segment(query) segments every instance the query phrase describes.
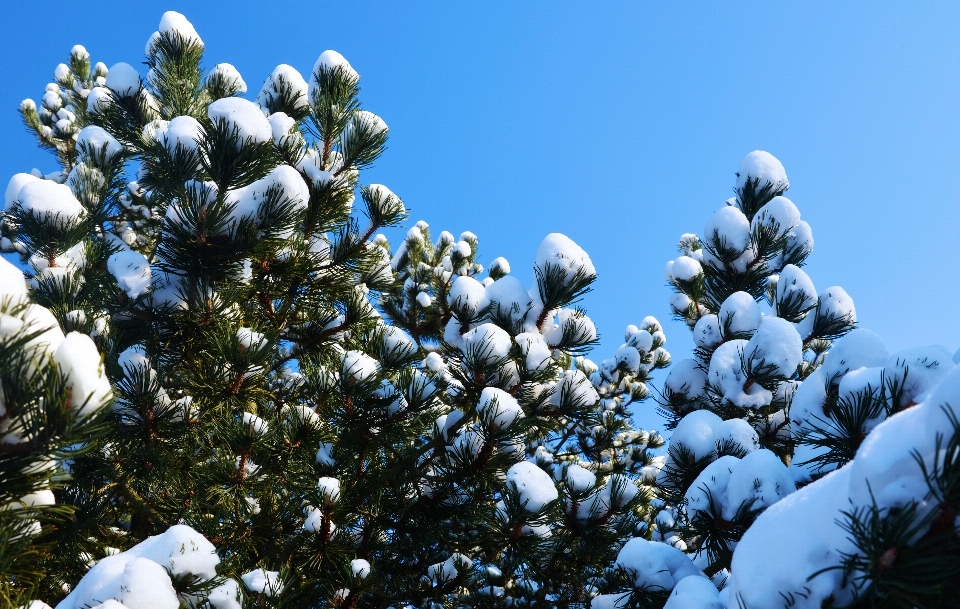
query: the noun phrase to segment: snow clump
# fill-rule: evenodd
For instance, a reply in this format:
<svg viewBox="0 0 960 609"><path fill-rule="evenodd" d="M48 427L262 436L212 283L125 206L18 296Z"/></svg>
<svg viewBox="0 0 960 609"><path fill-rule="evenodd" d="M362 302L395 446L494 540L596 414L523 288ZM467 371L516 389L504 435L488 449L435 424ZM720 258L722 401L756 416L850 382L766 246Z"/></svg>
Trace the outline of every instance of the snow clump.
<svg viewBox="0 0 960 609"><path fill-rule="evenodd" d="M238 138L237 147L241 147L248 142L258 143L271 142L273 138L273 130L269 122L258 105L241 98L230 97L217 100L210 104L207 109L208 118L216 124L221 123L226 127L227 131L237 133Z"/></svg>
<svg viewBox="0 0 960 609"><path fill-rule="evenodd" d="M133 67L126 63L121 62L112 66L109 70L106 79L106 87L111 90L120 98L131 97L139 92L141 85L139 73Z"/></svg>
<svg viewBox="0 0 960 609"><path fill-rule="evenodd" d="M749 180L759 180L759 188L763 188L767 184L773 185L776 191L782 192L788 189L790 185L783 165L777 158L767 152L758 150L750 153L744 158L737 173L737 181L736 186L738 190L743 188Z"/></svg>
<svg viewBox="0 0 960 609"><path fill-rule="evenodd" d="M550 476L536 465L528 461L522 461L511 466L507 472L506 481L508 487L518 492L521 505L529 512L537 512L559 497L559 493Z"/></svg>
<svg viewBox="0 0 960 609"><path fill-rule="evenodd" d="M162 534L150 537L127 551L100 559L87 573L65 599L58 604L56 609L86 609L112 599L131 609L176 609L190 599L178 596L171 580L175 579L202 582L216 577L216 567L220 560L213 545L193 529L185 525L174 525Z"/></svg>
<svg viewBox="0 0 960 609"><path fill-rule="evenodd" d="M307 106L309 102L309 88L302 75L294 68L286 64L279 64L265 81L257 97L257 103L263 108L269 107L271 100L283 98L287 98L293 101L293 107L298 109Z"/></svg>

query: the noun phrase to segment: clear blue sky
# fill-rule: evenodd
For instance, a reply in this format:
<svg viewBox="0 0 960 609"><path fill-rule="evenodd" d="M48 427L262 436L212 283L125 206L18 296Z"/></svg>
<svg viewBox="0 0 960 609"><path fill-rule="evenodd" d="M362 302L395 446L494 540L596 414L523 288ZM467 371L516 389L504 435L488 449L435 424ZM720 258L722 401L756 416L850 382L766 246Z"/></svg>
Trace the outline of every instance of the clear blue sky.
<svg viewBox="0 0 960 609"><path fill-rule="evenodd" d="M94 61L141 63L144 44L165 10L178 10L190 19L206 43L208 68L222 61L236 65L254 95L275 65L288 62L306 75L323 49L340 50L360 73L364 107L381 115L392 129L388 152L363 179L388 185L405 200L415 220L424 218L434 230L473 231L480 237L482 263L504 255L520 279L529 282L536 248L544 234L562 231L590 252L601 277L584 304L603 335L597 361L620 345L623 327L654 314L665 324L673 359L688 357L693 344L684 325L671 321L662 270L682 232L697 232L730 194L739 162L749 150L766 149L782 160L793 186L788 194L813 228L817 246L807 269L818 289L840 284L855 298L861 325L880 333L892 350L934 343L960 348L960 319L954 310L960 300L960 196L956 187L960 151L960 3L731 3L547 2L501 3L325 2L98 2L74 10L65 6L49 10L7 9L0 31L0 56L5 57L5 85L0 92L0 182L17 171L56 169L53 158L38 150L19 124L16 108L22 97L38 98L73 44L85 44Z"/></svg>

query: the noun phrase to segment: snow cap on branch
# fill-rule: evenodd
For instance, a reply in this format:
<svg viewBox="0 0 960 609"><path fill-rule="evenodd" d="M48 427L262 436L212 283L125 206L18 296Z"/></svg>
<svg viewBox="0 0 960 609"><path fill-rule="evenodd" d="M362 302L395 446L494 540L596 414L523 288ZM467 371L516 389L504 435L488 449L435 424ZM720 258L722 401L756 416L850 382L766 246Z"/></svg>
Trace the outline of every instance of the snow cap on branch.
<svg viewBox="0 0 960 609"><path fill-rule="evenodd" d="M744 158L737 173L737 181L736 185L738 189L742 189L748 180L758 179L760 188L769 183L782 191L788 189L790 185L784 167L780 161L768 152L758 150L750 153Z"/></svg>

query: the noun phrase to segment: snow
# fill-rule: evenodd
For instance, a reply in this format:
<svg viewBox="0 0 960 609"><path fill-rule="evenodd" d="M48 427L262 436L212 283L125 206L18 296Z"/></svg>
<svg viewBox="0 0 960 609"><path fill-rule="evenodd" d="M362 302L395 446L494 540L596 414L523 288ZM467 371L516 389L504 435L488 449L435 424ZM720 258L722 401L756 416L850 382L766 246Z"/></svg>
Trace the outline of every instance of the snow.
<svg viewBox="0 0 960 609"><path fill-rule="evenodd" d="M812 335L816 319L828 320L833 319L847 319L854 324L857 320L853 299L840 286L834 286L820 292L817 308L798 324L798 331L805 340Z"/></svg>
<svg viewBox="0 0 960 609"><path fill-rule="evenodd" d="M718 320L724 333L736 334L753 333L760 325L762 314L759 306L750 294L740 291L732 294L723 302L718 316Z"/></svg>
<svg viewBox="0 0 960 609"><path fill-rule="evenodd" d="M745 357L749 357L751 353L750 343L742 339L727 341L715 350L710 362L708 377L711 386L715 388L724 399L742 408L761 408L771 403L773 394L757 383L753 383L749 387L745 387L749 379L743 367ZM776 350L777 345L775 344L770 347Z"/></svg>
<svg viewBox="0 0 960 609"><path fill-rule="evenodd" d="M706 349L712 349L716 347L723 341L720 328L719 317L714 314L708 314L700 318L697 322L694 328L693 335L694 340L698 347Z"/></svg>
<svg viewBox="0 0 960 609"><path fill-rule="evenodd" d="M309 105L308 85L300 73L294 68L286 64L280 64L273 71L263 84L256 101L261 107L266 108L270 98L278 98L285 84L288 93L296 100L293 104L294 108L301 108Z"/></svg>
<svg viewBox="0 0 960 609"><path fill-rule="evenodd" d="M111 395L111 385L102 367L100 355L94 342L89 336L76 332L69 332L60 344L54 354L54 359L58 365L67 385L71 390L71 405L77 412L77 417L81 419L98 409Z"/></svg>
<svg viewBox="0 0 960 609"><path fill-rule="evenodd" d="M155 134L156 139L162 141L169 152L174 155L178 146L188 151L197 150L199 143L204 137L204 131L200 123L194 118L190 116L179 116L174 118L164 127L161 123Z"/></svg>
<svg viewBox="0 0 960 609"><path fill-rule="evenodd" d="M564 479L571 492L582 493L594 487L597 480L594 473L576 464L572 464L566 468L564 475Z"/></svg>
<svg viewBox="0 0 960 609"><path fill-rule="evenodd" d="M319 88L319 84L317 80L317 76L321 69L331 72L339 67L346 78L357 82L360 78L358 73L354 70L348 61L338 52L331 50L325 50L318 58L314 65L311 75L308 92L309 98L312 102Z"/></svg>
<svg viewBox="0 0 960 609"><path fill-rule="evenodd" d="M226 194L225 201L234 204L231 214L232 219L237 223L243 218L256 220L261 206L267 198L269 189L279 188L283 195L292 203L294 212L306 209L309 199L309 189L299 172L291 166L283 164L273 169L267 176L244 187L230 191ZM285 238L292 234L292 230L280 237Z"/></svg>
<svg viewBox="0 0 960 609"><path fill-rule="evenodd" d="M888 350L880 337L870 330L859 328L850 332L836 341L827 355L821 367L825 380L829 383L837 383L847 372L863 367L879 367L885 364L889 356Z"/></svg>
<svg viewBox="0 0 960 609"><path fill-rule="evenodd" d="M614 355L616 366L630 374L635 375L639 373L641 362L641 357L639 351L634 347L624 344L618 348Z"/></svg>
<svg viewBox="0 0 960 609"><path fill-rule="evenodd" d="M232 64L226 63L220 63L213 68L208 76L208 82L213 79L218 79L225 83L229 83L238 93L247 93L247 86L239 72Z"/></svg>
<svg viewBox="0 0 960 609"><path fill-rule="evenodd" d="M771 370L772 374L786 378L792 378L803 359L801 339L793 324L782 319L773 317L767 317L762 319L758 329L745 347L744 351L754 370Z"/></svg>
<svg viewBox="0 0 960 609"><path fill-rule="evenodd" d="M186 42L192 42L203 47L203 43L193 26L183 14L173 11L167 11L162 16L157 30L162 33L177 33Z"/></svg>
<svg viewBox="0 0 960 609"><path fill-rule="evenodd" d="M843 552L853 551L847 535L835 522L842 519L842 512L870 505L874 499L881 509L899 507L910 501L924 501L929 490L918 462L922 461L929 471L938 453L937 434L949 435L953 429L943 408L956 412L960 401L960 368L955 367L947 373L924 401L891 417L877 426L862 443L853 461L796 492L765 511L747 531L734 553L731 584L731 597L738 595L753 609L780 608L779 593L804 592L804 596L797 595L797 609L816 609L832 594L838 604L849 602L852 590L841 588L842 571L828 571L808 581L812 572L841 563ZM860 342L870 345L872 341L860 338L845 346L845 352ZM768 543L775 538L778 544Z"/></svg>
<svg viewBox="0 0 960 609"><path fill-rule="evenodd" d="M486 289L481 283L471 276L457 276L454 280L450 289L448 297L448 301L453 309L468 317L473 316L484 303L486 295Z"/></svg>
<svg viewBox="0 0 960 609"><path fill-rule="evenodd" d="M798 307L799 310L807 309L816 305L818 299L816 290L812 281L802 269L792 264L788 264L780 272L776 287L776 303L783 303L789 300L794 300L800 303Z"/></svg>
<svg viewBox="0 0 960 609"><path fill-rule="evenodd" d="M370 379L376 375L379 370L379 364L375 359L366 354L359 351L351 350L343 354L342 367L342 375L351 377L357 382L362 382Z"/></svg>
<svg viewBox="0 0 960 609"><path fill-rule="evenodd" d="M120 62L110 67L106 79L106 87L111 90L119 97L131 97L139 92L141 84L139 74L135 68L126 63Z"/></svg>
<svg viewBox="0 0 960 609"><path fill-rule="evenodd" d="M902 382L903 388L903 405L923 401L927 392L938 384L954 366L950 353L944 347L937 345L924 347L918 347L900 351L892 355L887 362L884 370L887 382L892 383L895 375L898 381Z"/></svg>
<svg viewBox="0 0 960 609"><path fill-rule="evenodd" d="M725 609L725 604L721 602L718 590L712 582L705 577L695 575L686 577L679 581L665 604L663 609Z"/></svg>
<svg viewBox="0 0 960 609"><path fill-rule="evenodd" d="M709 456L716 451L717 443L727 440L731 440L738 443L743 449L749 453L759 448L759 437L746 421L739 419L724 421L714 413L704 410L700 410L688 414L681 420L675 429L671 438L671 445L681 445L691 452L694 458L698 460Z"/></svg>
<svg viewBox="0 0 960 609"><path fill-rule="evenodd" d="M27 332L31 333L43 331L24 345L24 350L37 349L37 357L53 356L65 338L57 320L49 310L37 304L29 304L22 315L22 321ZM96 359L99 363L99 354Z"/></svg>
<svg viewBox="0 0 960 609"><path fill-rule="evenodd" d="M500 317L505 318L515 325L521 323L525 318L531 306L531 299L527 290L517 277L507 275L497 280L485 288L485 300L481 302L480 307L482 308L489 304L491 308L491 313L496 320Z"/></svg>
<svg viewBox="0 0 960 609"><path fill-rule="evenodd" d="M371 568L370 563L363 559L355 559L351 561L351 569L353 576L364 580L370 574Z"/></svg>
<svg viewBox="0 0 960 609"><path fill-rule="evenodd" d="M107 269L115 278L119 287L132 299L136 299L147 291L151 284L152 276L151 268L145 256L133 250L122 250L111 255L107 262Z"/></svg>
<svg viewBox="0 0 960 609"><path fill-rule="evenodd" d="M7 260L6 258L0 257L0 304L6 300L15 301L20 301L26 299L27 295L27 290L26 279L21 270Z"/></svg>
<svg viewBox="0 0 960 609"><path fill-rule="evenodd" d="M411 337L401 328L393 326L384 326L383 330L384 344L384 352L387 354L396 354L402 356L406 356L416 352L418 347Z"/></svg>
<svg viewBox="0 0 960 609"><path fill-rule="evenodd" d="M253 347L255 348L260 346L265 340L265 335L261 333L252 330L251 328L242 327L237 330L236 334L241 349L245 350Z"/></svg>
<svg viewBox="0 0 960 609"><path fill-rule="evenodd" d="M528 461L522 461L515 464L508 469L506 476L506 485L518 492L521 505L529 512L537 512L559 497L559 493L550 476L536 465Z"/></svg>
<svg viewBox="0 0 960 609"><path fill-rule="evenodd" d="M754 235L758 235L761 227L765 228L770 236L776 239L784 237L788 232L800 223L800 212L794 203L788 198L781 196L776 196L763 206L756 214L751 222L751 230Z"/></svg>
<svg viewBox="0 0 960 609"><path fill-rule="evenodd" d="M558 407L562 405L591 406L597 403L600 398L593 385L581 370L565 370L563 375L554 387L550 399L551 404Z"/></svg>
<svg viewBox="0 0 960 609"><path fill-rule="evenodd" d="M245 99L233 97L219 99L213 102L207 107L207 113L210 120L215 123L222 122L229 132L235 132L239 135L237 145L238 149L248 142L260 143L273 141L273 131L271 125L258 105Z"/></svg>
<svg viewBox="0 0 960 609"><path fill-rule="evenodd" d="M318 488L325 499L326 505L334 505L339 502L341 493L339 480L332 477L321 477L318 482Z"/></svg>
<svg viewBox="0 0 960 609"><path fill-rule="evenodd" d="M665 543L648 541L642 538L632 538L624 545L617 556L616 563L632 576L635 587L656 590L672 590L683 579L690 576L703 576L703 574L683 552Z"/></svg>
<svg viewBox="0 0 960 609"><path fill-rule="evenodd" d="M202 47L205 45L193 26L184 15L174 11L167 11L162 16L158 27L158 31L154 32L148 40L145 49L145 55L151 55L155 42L159 39L161 32L176 37L178 34L183 43L187 44L192 43Z"/></svg>
<svg viewBox="0 0 960 609"><path fill-rule="evenodd" d="M320 442L315 459L318 464L328 467L333 467L335 464L335 460L332 455L333 449L332 443Z"/></svg>
<svg viewBox="0 0 960 609"><path fill-rule="evenodd" d="M505 275L509 274L511 269L509 263L504 257L498 257L491 261L488 269L490 273L499 273Z"/></svg>
<svg viewBox="0 0 960 609"><path fill-rule="evenodd" d="M571 239L560 233L551 233L545 237L538 248L536 256L536 267L545 273L548 266L563 269L565 276L564 283L569 284L577 273L581 273L585 276L591 278L596 276L595 268L587 253Z"/></svg>
<svg viewBox="0 0 960 609"><path fill-rule="evenodd" d="M627 327L625 334L625 342L636 349L641 353L649 353L653 347L655 341L654 336L651 332L646 329L639 329L632 325ZM665 344L665 339L660 342L661 345Z"/></svg>
<svg viewBox="0 0 960 609"><path fill-rule="evenodd" d="M361 129L365 132L376 134L382 133L388 130L388 127L382 118L371 112L363 110L356 110L343 131L341 137L348 142L356 129Z"/></svg>
<svg viewBox="0 0 960 609"><path fill-rule="evenodd" d="M57 605L57 609L84 609L111 599L117 600L129 609L177 609L181 603L171 582L172 577L185 578L190 574L202 580L216 577L216 566L219 562L215 549L204 537L188 526L174 525L161 535L153 536L124 552L103 558L93 566L66 598Z"/></svg>
<svg viewBox="0 0 960 609"><path fill-rule="evenodd" d="M735 207L725 206L714 213L706 225L704 231L704 242L711 247L720 246L716 249L732 249L738 252L746 251L750 243L750 223L742 211Z"/></svg>
<svg viewBox="0 0 960 609"><path fill-rule="evenodd" d="M280 415L284 418L285 424L289 427L293 424L294 420L298 420L302 423L310 426L316 429L320 429L322 425L321 419L314 410L307 406L301 405L294 405L292 406L284 406L280 411Z"/></svg>
<svg viewBox="0 0 960 609"><path fill-rule="evenodd" d="M5 198L3 212L9 212L12 210L14 203L17 199L21 189L26 183L40 181L37 177L27 173L17 173L12 176L5 191Z"/></svg>
<svg viewBox="0 0 960 609"><path fill-rule="evenodd" d="M827 418L822 409L827 397L827 388L829 384L825 376L824 370L821 366L806 378L794 395L791 407L791 417L793 422L799 429L810 424L821 424Z"/></svg>
<svg viewBox="0 0 960 609"><path fill-rule="evenodd" d="M449 581L457 577L459 571L468 571L472 566L472 561L465 555L458 553L454 553L445 561L431 565L427 570L428 578L440 583Z"/></svg>
<svg viewBox="0 0 960 609"><path fill-rule="evenodd" d="M548 316L547 321L547 327L544 332L544 339L549 345L557 346L562 343L565 332L568 336L575 337L578 344L586 344L597 339L597 334L595 326L590 318L577 309L561 309L557 314L557 324L550 326Z"/></svg>
<svg viewBox="0 0 960 609"><path fill-rule="evenodd" d="M417 303L423 308L427 308L431 306L432 300L428 294L424 292L419 292L416 298Z"/></svg>
<svg viewBox="0 0 960 609"><path fill-rule="evenodd" d="M612 508L621 508L636 497L639 493L637 486L628 478L620 474L614 474L607 477L606 484L579 501L577 507L576 517L581 520L592 518L602 518L608 514ZM572 465L568 468L566 481L569 487L572 481L574 485L570 487L572 491L581 492L594 486L596 482L595 476L590 472L576 465ZM573 503L572 499L567 498L567 511L572 512ZM572 474L573 480L568 477Z"/></svg>
<svg viewBox="0 0 960 609"><path fill-rule="evenodd" d="M806 221L801 220L787 235L787 251L793 253L801 253L808 254L814 250L814 240L811 227Z"/></svg>
<svg viewBox="0 0 960 609"><path fill-rule="evenodd" d="M462 337L464 344L463 351L488 364L508 357L513 343L509 334L497 325L490 323L485 323L465 333Z"/></svg>
<svg viewBox="0 0 960 609"><path fill-rule="evenodd" d="M282 112L277 112L268 116L268 120L271 126L274 143L278 146L282 145L283 140L291 135L296 125L295 119Z"/></svg>
<svg viewBox="0 0 960 609"><path fill-rule="evenodd" d="M249 436L253 438L260 438L266 435L269 430L269 426L266 421L252 413L248 412L243 412L241 419L243 425L246 429Z"/></svg>
<svg viewBox="0 0 960 609"><path fill-rule="evenodd" d="M703 271L700 262L688 256L681 256L676 259L670 267L671 276L674 280L689 282L701 275Z"/></svg>
<svg viewBox="0 0 960 609"><path fill-rule="evenodd" d="M27 181L20 190L17 196L23 211L31 214L35 217L61 226L75 224L85 212L82 204L78 201L69 187L49 180Z"/></svg>
<svg viewBox="0 0 960 609"><path fill-rule="evenodd" d="M741 505L748 504L754 510L767 508L788 495L796 491L796 487L788 469L774 453L766 449L760 449L747 454L733 469L727 485L727 504L732 511L726 518L730 519Z"/></svg>
<svg viewBox="0 0 960 609"><path fill-rule="evenodd" d="M78 149L86 148L88 154L95 151L99 155L102 151L105 158L109 159L123 151L123 146L109 133L101 127L94 125L88 125L78 133L76 143Z"/></svg>
<svg viewBox="0 0 960 609"><path fill-rule="evenodd" d="M759 179L759 187L761 188L767 183L773 184L777 190L786 191L789 187L789 181L782 163L768 152L757 150L748 154L743 160L737 173L738 177L736 186L739 190L745 185L748 179Z"/></svg>
<svg viewBox="0 0 960 609"><path fill-rule="evenodd" d="M241 576L241 579L248 590L255 593L261 593L268 597L272 597L280 593L283 589L283 584L279 576L279 572L273 571L267 571L263 569L256 569Z"/></svg>
<svg viewBox="0 0 960 609"><path fill-rule="evenodd" d="M685 494L686 510L691 521L700 512L708 513L711 497L716 510L722 518L729 519L730 510L727 498L727 490L731 474L741 461L739 458L730 455L726 455L709 464L690 485Z"/></svg>
<svg viewBox="0 0 960 609"><path fill-rule="evenodd" d="M110 91L107 87L97 86L92 88L87 96L86 103L87 111L95 115L102 112L112 103L113 99Z"/></svg>
<svg viewBox="0 0 960 609"><path fill-rule="evenodd" d="M485 387L481 393L480 399L477 405L477 412L481 419L490 423L495 429L507 429L518 420L524 417L523 409L512 395L500 389L492 387Z"/></svg>
<svg viewBox="0 0 960 609"><path fill-rule="evenodd" d="M696 361L691 359L686 359L673 364L664 383L665 395L676 394L690 400L700 398L704 393L707 381L707 374L701 369Z"/></svg>
<svg viewBox="0 0 960 609"><path fill-rule="evenodd" d="M242 609L242 593L236 581L228 579L222 584L210 591L207 601L216 609Z"/></svg>

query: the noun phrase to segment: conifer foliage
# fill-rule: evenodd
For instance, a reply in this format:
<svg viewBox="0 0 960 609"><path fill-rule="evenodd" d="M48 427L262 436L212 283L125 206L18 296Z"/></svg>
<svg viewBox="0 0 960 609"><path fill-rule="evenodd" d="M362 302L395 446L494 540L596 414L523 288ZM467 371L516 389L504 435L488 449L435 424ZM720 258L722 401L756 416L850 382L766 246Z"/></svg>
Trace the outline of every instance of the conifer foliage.
<svg viewBox="0 0 960 609"><path fill-rule="evenodd" d="M626 329L622 346L598 364L585 358L599 334L579 302L597 278L590 255L563 234L548 234L532 255L534 282L525 286L501 257L482 267L477 235L438 233L418 221L395 248L380 231L407 221L407 207L388 187L361 179L387 148L388 124L361 104L358 72L336 51L322 52L307 79L287 64L276 67L251 102L242 76L229 63L205 68L203 40L183 15L168 11L146 45L146 75L122 62L107 68L76 45L37 104L26 99L19 111L41 146L55 153L60 171L13 175L5 192L0 250L19 255L21 269L0 258L0 604L13 607L73 609L243 609L275 607L580 607L611 608L948 607L959 595L960 370L942 348L928 347L890 354L877 335L857 327L853 300L838 286L818 292L802 267L814 249L811 229L788 198L784 166L767 152L753 152L742 162L733 197L709 219L702 236L685 234L666 272L673 312L695 333L693 357L674 363L657 398L673 435L667 448L661 435L633 427L631 410L651 396L651 374L672 364L662 326L651 316Z"/></svg>
<svg viewBox="0 0 960 609"><path fill-rule="evenodd" d="M589 255L564 235L550 234L535 253L535 285L524 287L501 258L482 276L476 235L442 233L434 243L424 222L413 226L395 252L379 231L407 218L403 201L383 185L362 183L361 173L385 151L387 124L360 105L359 75L338 52L323 52L308 79L283 64L268 77L254 103L242 97L247 87L235 69L224 63L204 72L202 39L182 15L167 12L147 45L146 78L126 63L88 71L89 57L76 46L36 112L24 102L24 120L57 151L63 172L47 176L19 174L10 181L4 210L4 244L26 262L31 285L10 293L12 307L46 307L45 326L81 337L106 386L92 393L69 374L69 365L9 342L4 353L29 354L101 425L92 431L69 418L56 426L57 467L52 494L71 514L22 539L37 555L34 580L4 571L2 586L71 607L88 607L110 598L128 607L344 606L587 603L622 542L650 527L649 499L662 437L632 427L630 406L648 398L650 373L669 364L663 331L653 317L627 329L625 345L600 367L582 357L598 337L594 324L576 304L597 277ZM60 111L71 121L49 132L45 128ZM8 499L29 504L28 489L15 488ZM5 390L26 374L13 368Z"/></svg>

